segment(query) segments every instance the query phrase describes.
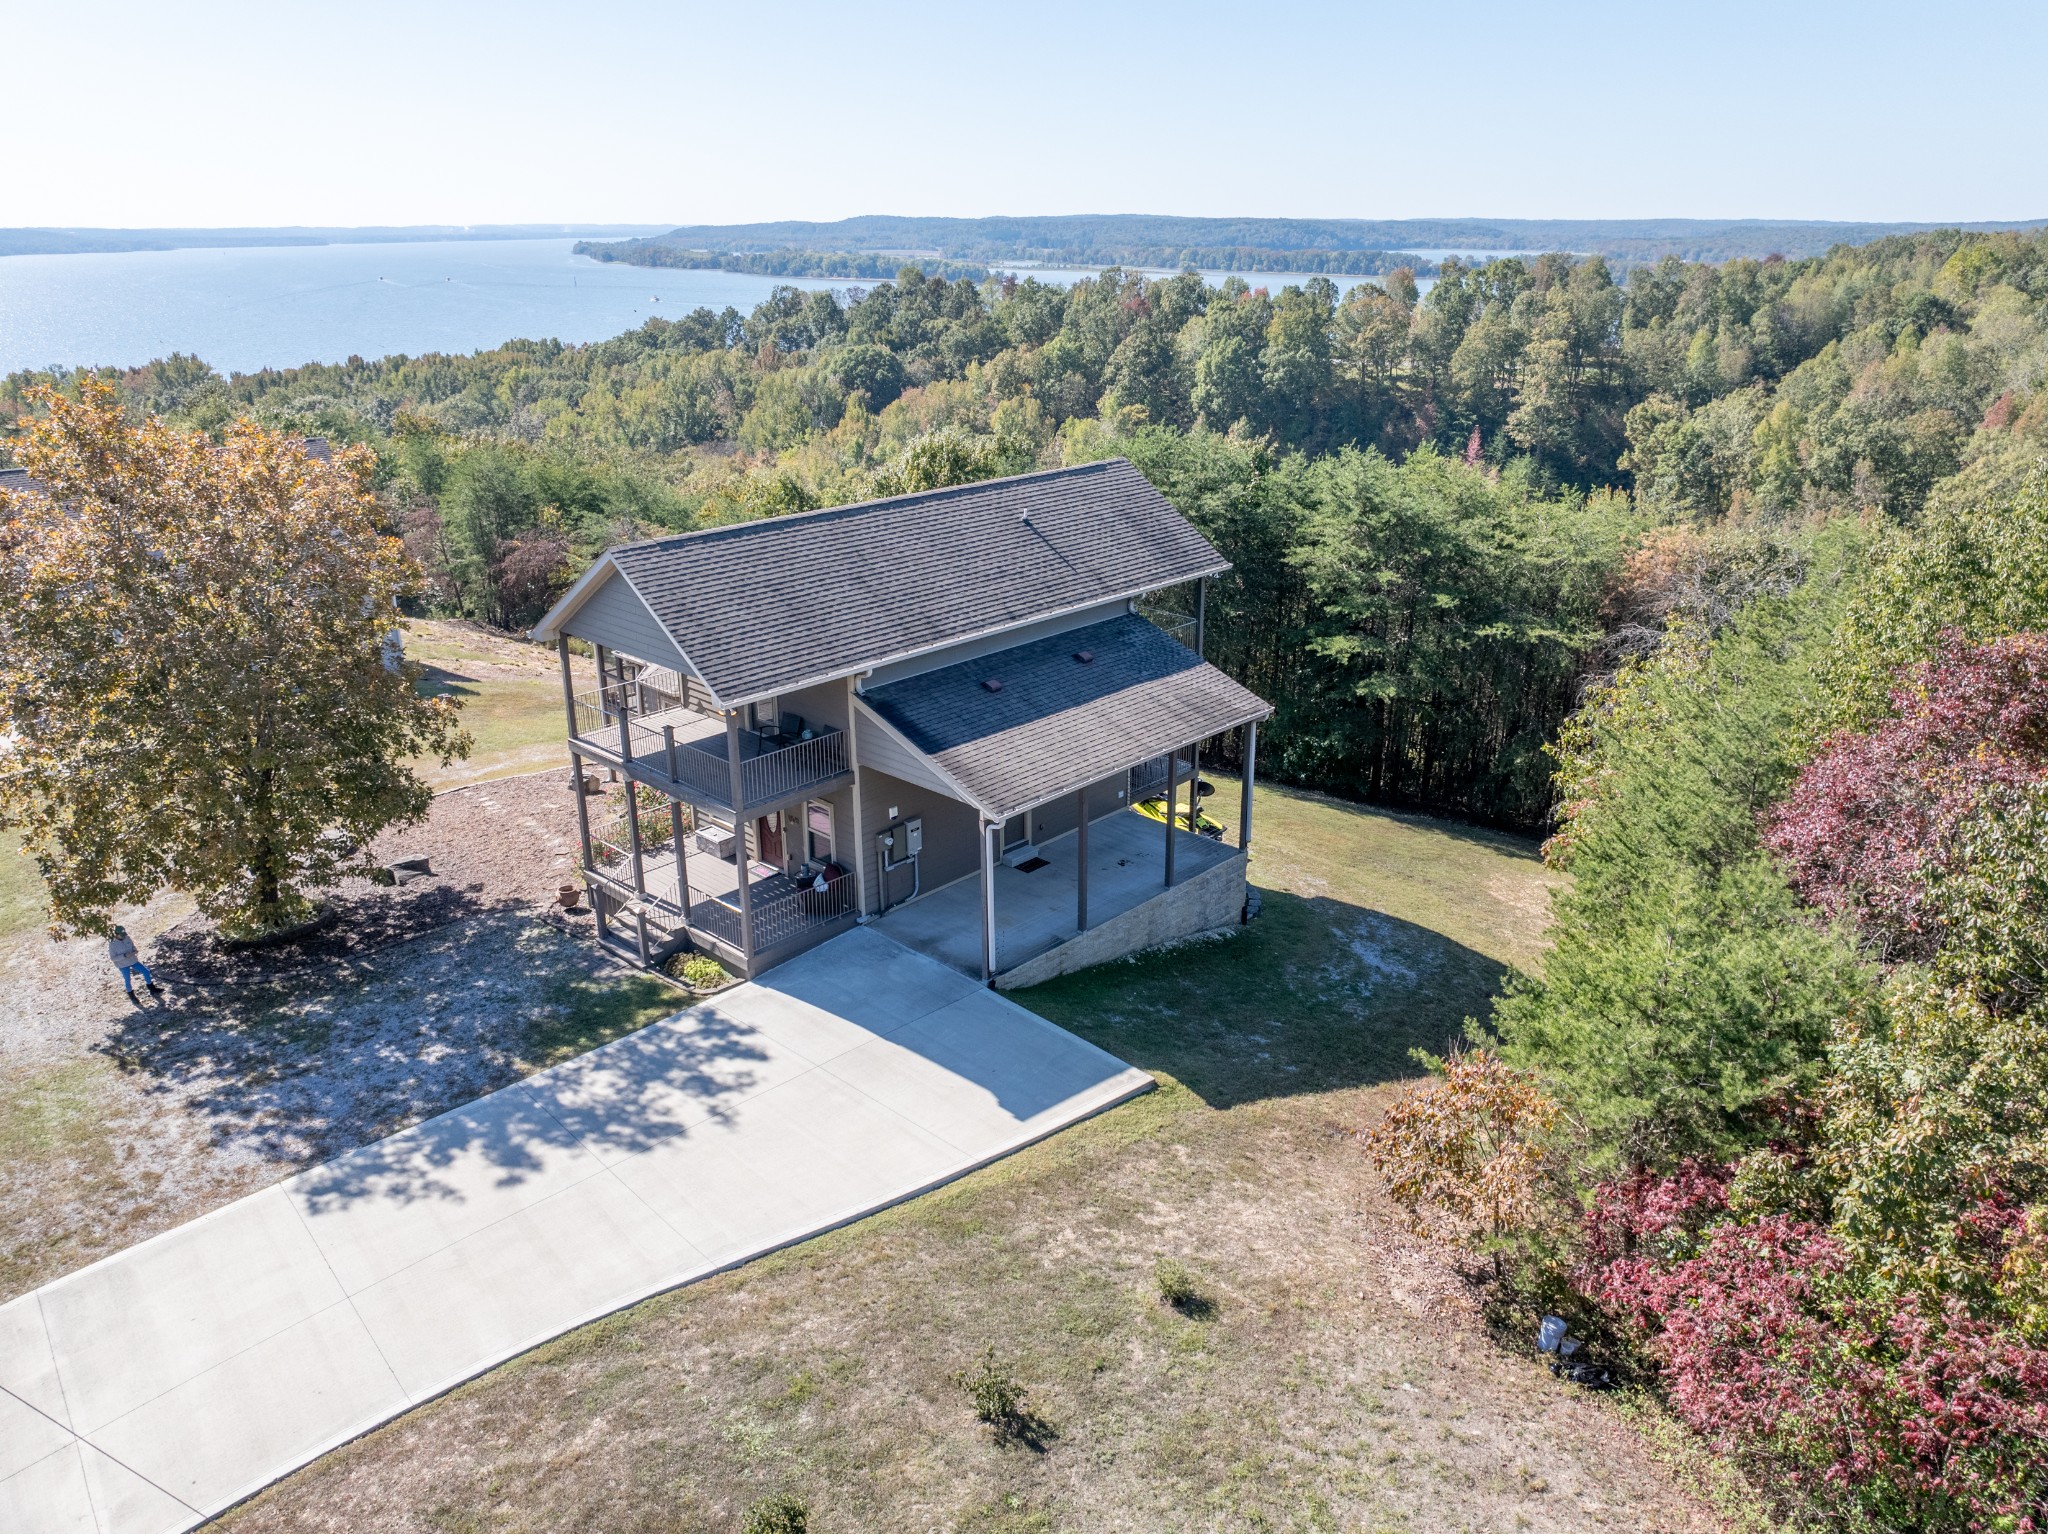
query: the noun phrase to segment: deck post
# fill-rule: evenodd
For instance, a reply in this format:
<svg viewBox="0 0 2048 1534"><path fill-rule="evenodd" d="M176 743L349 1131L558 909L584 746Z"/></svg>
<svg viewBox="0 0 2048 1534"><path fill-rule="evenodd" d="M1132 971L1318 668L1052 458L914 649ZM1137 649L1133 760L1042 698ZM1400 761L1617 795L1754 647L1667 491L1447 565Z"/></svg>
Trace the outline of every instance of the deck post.
<svg viewBox="0 0 2048 1534"><path fill-rule="evenodd" d="M1169 888L1173 885L1175 877L1175 849L1174 822L1177 814L1179 749L1175 748L1168 752L1168 774L1165 797L1165 830L1164 884Z"/></svg>
<svg viewBox="0 0 2048 1534"><path fill-rule="evenodd" d="M684 838L680 802L671 796L670 803L671 835L676 874L678 902L683 918L688 921L690 906Z"/></svg>
<svg viewBox="0 0 2048 1534"><path fill-rule="evenodd" d="M572 790L576 809L582 864L587 872L594 867L589 825L589 819L584 786L585 778L583 758L572 748L570 752L572 765Z"/></svg>
<svg viewBox="0 0 2048 1534"><path fill-rule="evenodd" d="M663 736L666 772L672 783L678 782L678 766L673 725L663 725Z"/></svg>
<svg viewBox="0 0 2048 1534"><path fill-rule="evenodd" d="M631 865L635 891L644 898L647 893L644 874L643 843L637 800L637 785L628 778L624 786L629 834Z"/></svg>
<svg viewBox="0 0 2048 1534"><path fill-rule="evenodd" d="M1198 656L1205 656L1206 616L1206 599L1207 577L1199 577L1196 584L1195 619L1195 651Z"/></svg>
<svg viewBox="0 0 2048 1534"><path fill-rule="evenodd" d="M982 919L982 977L986 983L993 983L996 962L994 865L997 857L993 849L993 839L1000 834L1000 824L982 822L980 836L980 868Z"/></svg>
<svg viewBox="0 0 2048 1534"><path fill-rule="evenodd" d="M637 909L635 913L638 954L643 967L651 967L651 955L647 929L646 917L644 909Z"/></svg>
<svg viewBox="0 0 2048 1534"><path fill-rule="evenodd" d="M736 710L728 710L726 715L728 752L733 810L734 848L741 923L741 944L750 973L754 958L747 821L745 815L739 715Z"/></svg>
<svg viewBox="0 0 2048 1534"><path fill-rule="evenodd" d="M1199 770L1201 742L1197 740L1190 749L1190 778L1188 792L1189 801L1187 828L1191 833L1199 833L1200 809L1200 779Z"/></svg>
<svg viewBox="0 0 2048 1534"><path fill-rule="evenodd" d="M1251 838L1253 807L1253 796L1257 743L1257 721L1250 721L1245 727L1245 738L1241 793L1239 847L1240 851L1248 852Z"/></svg>
<svg viewBox="0 0 2048 1534"><path fill-rule="evenodd" d="M1088 928L1088 840L1089 830L1087 788L1084 784L1076 793L1078 815L1077 824L1077 932L1085 932Z"/></svg>
<svg viewBox="0 0 2048 1534"><path fill-rule="evenodd" d="M593 642L593 651L598 684L597 699L597 724L593 731L594 737L609 716L611 707L610 677L608 663L608 652L604 646ZM614 768L608 770L610 781L618 781L618 770Z"/></svg>
<svg viewBox="0 0 2048 1534"><path fill-rule="evenodd" d="M619 748L622 764L630 764L633 755L630 734L630 714L623 684L619 687L618 726Z"/></svg>
<svg viewBox="0 0 2048 1534"><path fill-rule="evenodd" d="M578 735L569 640L566 634L558 635L557 647L563 690L568 737L573 740Z"/></svg>

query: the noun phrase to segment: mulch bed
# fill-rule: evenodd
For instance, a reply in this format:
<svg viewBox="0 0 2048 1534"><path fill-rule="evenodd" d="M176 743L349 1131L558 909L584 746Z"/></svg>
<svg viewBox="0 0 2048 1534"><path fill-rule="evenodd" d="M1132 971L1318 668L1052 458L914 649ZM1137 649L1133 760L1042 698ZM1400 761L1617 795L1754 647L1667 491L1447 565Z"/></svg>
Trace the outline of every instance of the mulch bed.
<svg viewBox="0 0 2048 1534"><path fill-rule="evenodd" d="M437 796L424 824L383 833L373 845L371 856L380 865L405 857L426 856L432 876L391 888L353 877L322 894L333 914L313 930L289 941L253 948L223 947L213 921L195 914L172 926L155 944L151 961L168 977L188 985L234 984L273 980L354 959L473 916L522 907L542 910L551 904L561 883L577 881L575 808L566 768L464 786Z"/></svg>

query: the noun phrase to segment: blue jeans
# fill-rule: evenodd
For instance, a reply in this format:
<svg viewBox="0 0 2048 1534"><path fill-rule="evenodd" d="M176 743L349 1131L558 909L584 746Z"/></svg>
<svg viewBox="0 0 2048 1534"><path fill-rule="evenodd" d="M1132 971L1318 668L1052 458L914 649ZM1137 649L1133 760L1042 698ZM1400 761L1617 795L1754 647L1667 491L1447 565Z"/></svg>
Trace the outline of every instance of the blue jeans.
<svg viewBox="0 0 2048 1534"><path fill-rule="evenodd" d="M119 966L124 985L129 995L133 996L133 979L138 973L146 986L154 987L153 976L146 965L139 960L133 963Z"/></svg>

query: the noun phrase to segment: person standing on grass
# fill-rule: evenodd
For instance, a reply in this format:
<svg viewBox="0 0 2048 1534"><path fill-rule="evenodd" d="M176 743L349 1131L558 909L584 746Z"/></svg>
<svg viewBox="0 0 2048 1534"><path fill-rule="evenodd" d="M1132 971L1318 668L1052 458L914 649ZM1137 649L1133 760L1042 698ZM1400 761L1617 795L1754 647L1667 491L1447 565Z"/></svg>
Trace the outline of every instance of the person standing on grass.
<svg viewBox="0 0 2048 1534"><path fill-rule="evenodd" d="M117 924L113 928L108 947L109 958L119 969L127 995L131 1001L136 999L133 982L138 973L151 997L161 999L164 994L145 963L141 961L136 945L123 926Z"/></svg>

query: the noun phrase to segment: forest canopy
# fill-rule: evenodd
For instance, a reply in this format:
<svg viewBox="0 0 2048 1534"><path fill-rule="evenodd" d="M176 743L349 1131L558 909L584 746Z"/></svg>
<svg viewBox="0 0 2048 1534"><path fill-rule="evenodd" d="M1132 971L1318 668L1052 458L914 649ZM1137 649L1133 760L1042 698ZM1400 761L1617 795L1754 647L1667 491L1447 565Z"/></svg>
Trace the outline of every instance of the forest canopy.
<svg viewBox="0 0 2048 1534"><path fill-rule="evenodd" d="M1433 282L1402 268L1347 290L1319 277L1278 287L1111 269L1067 286L1028 278L953 279L905 265L889 280L827 292L782 288L748 314L702 309L584 347L529 339L470 356L390 357L225 377L183 355L107 377L144 409L218 432L237 416L375 449L384 504L425 567L437 608L512 627L528 623L605 544L645 532L783 512L1120 453L1130 456L1215 538L1237 567L1215 594L1214 651L1283 705L1266 756L1281 776L1350 794L1537 827L1553 800L1545 748L1591 679L1656 643L1674 612L1707 619L1799 574L1806 530L1845 516L1905 524L1956 473L2028 461L2048 435L2047 237L1947 230L1840 248L1807 260L1662 261L1628 270L1561 254L1442 264ZM0 410L18 414L29 386L73 380L21 373L0 384Z"/></svg>

